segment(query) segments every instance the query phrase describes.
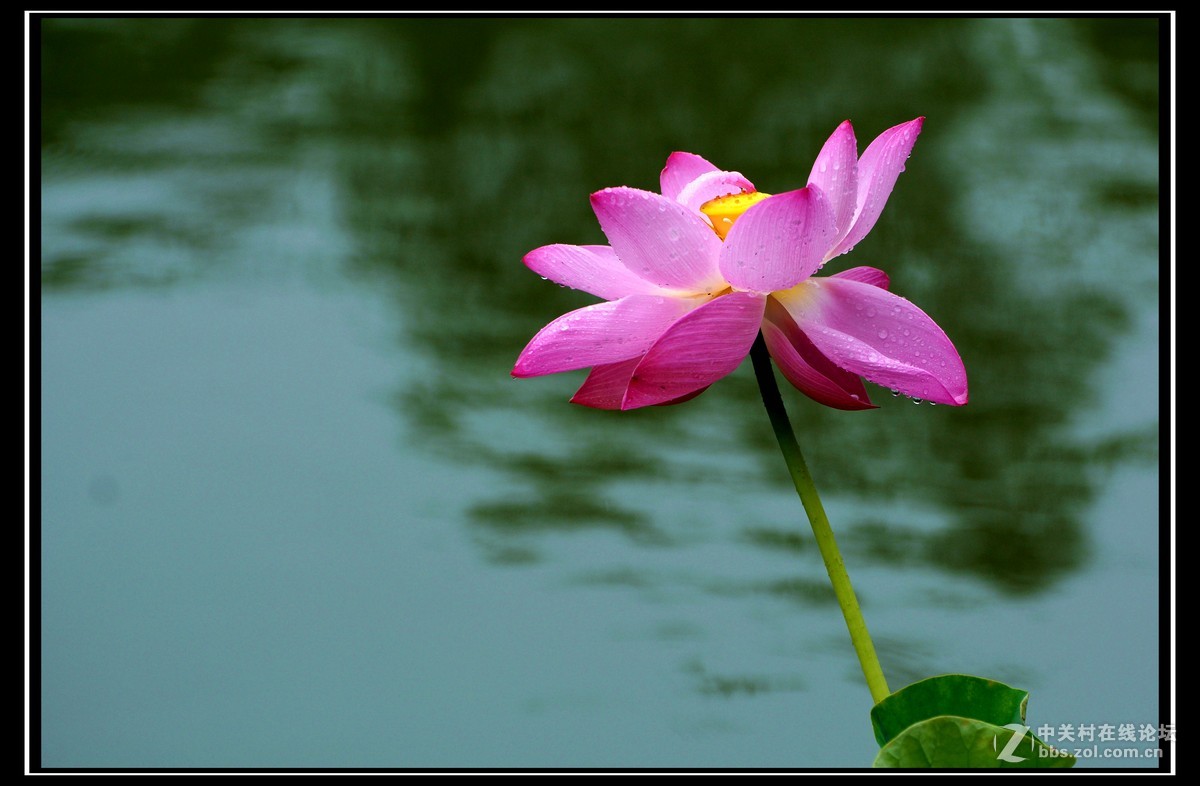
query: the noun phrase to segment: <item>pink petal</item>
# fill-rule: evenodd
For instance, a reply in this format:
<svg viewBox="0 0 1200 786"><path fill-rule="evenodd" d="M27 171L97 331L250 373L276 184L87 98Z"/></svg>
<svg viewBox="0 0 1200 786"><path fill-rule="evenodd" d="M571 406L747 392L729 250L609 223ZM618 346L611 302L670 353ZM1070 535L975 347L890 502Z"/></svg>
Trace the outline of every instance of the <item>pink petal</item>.
<svg viewBox="0 0 1200 786"><path fill-rule="evenodd" d="M810 187L773 196L750 207L731 228L720 251L720 269L726 280L739 289L764 293L787 289L810 276L819 268L832 241L835 229L833 213L827 200L818 188Z"/></svg>
<svg viewBox="0 0 1200 786"><path fill-rule="evenodd" d="M709 389L709 385L679 397L666 401L655 404L652 406L671 406L684 403L694 399Z"/></svg>
<svg viewBox="0 0 1200 786"><path fill-rule="evenodd" d="M809 177L808 183L819 187L826 196L833 210L837 231L833 243L840 241L847 233L851 225L856 207L858 183L857 166L858 157L856 140L851 123L847 120L840 124L826 142L817 157Z"/></svg>
<svg viewBox="0 0 1200 786"><path fill-rule="evenodd" d="M784 309L771 298L767 307L767 317L762 324L762 330L768 349L784 376L798 389L817 402L840 410L862 410L875 408L858 376L839 368L821 353L797 326Z"/></svg>
<svg viewBox="0 0 1200 786"><path fill-rule="evenodd" d="M705 173L720 171L717 167L698 155L690 153L677 151L672 153L668 158L665 166L660 175L661 194L675 201L679 194L689 183Z"/></svg>
<svg viewBox="0 0 1200 786"><path fill-rule="evenodd" d="M651 192L625 187L604 189L591 195L591 202L601 226L621 262L638 277L657 285L691 293L715 293L727 287L720 275L718 260L722 243L710 226L701 216L668 198Z"/></svg>
<svg viewBox="0 0 1200 786"><path fill-rule="evenodd" d="M631 378L642 357L640 356L620 363L597 366L592 369L584 383L570 400L573 403L598 409L615 410L620 408ZM708 389L708 386L668 401L660 402L654 406L666 406L678 404L694 399Z"/></svg>
<svg viewBox="0 0 1200 786"><path fill-rule="evenodd" d="M632 377L621 408L628 409L672 401L709 385L735 370L750 349L762 319L766 296L747 292L734 292L709 301L672 324L649 350Z"/></svg>
<svg viewBox="0 0 1200 786"><path fill-rule="evenodd" d="M724 196L755 191L753 184L740 173L736 172L717 171L702 174L684 187L675 200L698 213L701 206L708 201Z"/></svg>
<svg viewBox="0 0 1200 786"><path fill-rule="evenodd" d="M621 299L597 304L570 312L547 325L530 341L521 354L512 372L515 377L538 376L622 361L645 353L670 325L697 305L699 300L645 295L631 295Z"/></svg>
<svg viewBox="0 0 1200 786"><path fill-rule="evenodd" d="M858 266L832 275L832 277L863 282L884 289L888 289L890 284L890 278L884 271L868 266Z"/></svg>
<svg viewBox="0 0 1200 786"><path fill-rule="evenodd" d="M875 139L864 152L858 163L858 190L856 204L856 213L849 231L830 253L829 258L849 251L866 236L878 219L914 145L923 125L924 118L920 117L886 130Z"/></svg>
<svg viewBox="0 0 1200 786"><path fill-rule="evenodd" d="M912 303L871 284L837 277L808 280L791 290L774 295L817 349L841 368L912 397L950 405L964 405L968 398L965 368L952 343L936 323Z"/></svg>
<svg viewBox="0 0 1200 786"><path fill-rule="evenodd" d="M615 410L620 409L631 377L642 359L640 355L631 359L616 363L600 365L593 368L583 384L570 400L573 403L598 409Z"/></svg>
<svg viewBox="0 0 1200 786"><path fill-rule="evenodd" d="M638 277L621 263L611 248L607 246L580 246L561 244L555 244L537 248L525 255L524 262L534 272L561 285L591 293L607 300L613 300L632 294L664 294L663 289Z"/></svg>

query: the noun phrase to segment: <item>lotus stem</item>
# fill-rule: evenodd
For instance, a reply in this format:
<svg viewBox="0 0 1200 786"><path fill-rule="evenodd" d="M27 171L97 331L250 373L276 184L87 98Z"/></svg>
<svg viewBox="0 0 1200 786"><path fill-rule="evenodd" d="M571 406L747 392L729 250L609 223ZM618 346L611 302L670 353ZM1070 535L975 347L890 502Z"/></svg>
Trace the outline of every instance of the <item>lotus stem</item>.
<svg viewBox="0 0 1200 786"><path fill-rule="evenodd" d="M763 401L786 464L807 516L847 626L851 639L874 703L878 703L890 694L880 663L833 532L784 407L764 338L760 332L750 353Z"/></svg>

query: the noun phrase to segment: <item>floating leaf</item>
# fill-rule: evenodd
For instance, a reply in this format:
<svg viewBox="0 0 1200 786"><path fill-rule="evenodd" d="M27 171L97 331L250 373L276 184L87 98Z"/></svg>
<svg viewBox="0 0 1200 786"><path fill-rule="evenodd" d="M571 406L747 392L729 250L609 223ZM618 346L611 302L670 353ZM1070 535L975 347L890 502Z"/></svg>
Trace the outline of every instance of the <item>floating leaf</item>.
<svg viewBox="0 0 1200 786"><path fill-rule="evenodd" d="M1023 724L1014 723L1011 727L1003 727L970 718L944 715L921 721L905 729L882 748L874 763L875 768L1069 768L1075 764L1075 757L1051 747L1030 733Z"/></svg>
<svg viewBox="0 0 1200 786"><path fill-rule="evenodd" d="M912 684L892 694L877 704L871 711L872 724L878 744L883 746L911 725L934 717L948 715L980 720L998 726L1024 722L1028 693L996 681L964 674L948 674L929 678Z"/></svg>
<svg viewBox="0 0 1200 786"><path fill-rule="evenodd" d="M910 685L890 695L872 709L871 718L877 741L882 748L875 761L874 767L901 768L1061 768L1074 766L1074 757L1050 747L1030 733L1024 724L1028 693L996 681L970 675L952 674L929 678Z"/></svg>

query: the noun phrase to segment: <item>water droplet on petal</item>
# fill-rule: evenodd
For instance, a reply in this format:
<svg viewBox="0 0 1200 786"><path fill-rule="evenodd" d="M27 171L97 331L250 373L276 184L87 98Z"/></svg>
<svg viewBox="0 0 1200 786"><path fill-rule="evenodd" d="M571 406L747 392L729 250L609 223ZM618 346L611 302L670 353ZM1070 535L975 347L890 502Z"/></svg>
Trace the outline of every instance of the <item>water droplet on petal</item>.
<svg viewBox="0 0 1200 786"><path fill-rule="evenodd" d="M918 405L922 403L922 399L914 397L910 400L912 400L914 404L918 404Z"/></svg>
<svg viewBox="0 0 1200 786"><path fill-rule="evenodd" d="M876 310L872 307L868 307L867 311L866 312L867 317L874 317L876 314Z"/></svg>
<svg viewBox="0 0 1200 786"><path fill-rule="evenodd" d="M887 329L880 329L877 334L880 339L887 339L889 335Z"/></svg>

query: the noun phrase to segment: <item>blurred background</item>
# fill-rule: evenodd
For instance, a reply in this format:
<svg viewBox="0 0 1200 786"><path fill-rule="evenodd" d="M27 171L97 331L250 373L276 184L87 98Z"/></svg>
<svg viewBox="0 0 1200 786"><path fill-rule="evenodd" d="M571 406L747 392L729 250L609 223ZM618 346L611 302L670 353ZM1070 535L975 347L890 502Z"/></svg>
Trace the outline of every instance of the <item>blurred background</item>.
<svg viewBox="0 0 1200 786"><path fill-rule="evenodd" d="M880 221L865 242L826 270L874 264L947 330L968 366L972 401L965 409L919 405L869 385L878 411L832 412L787 387L783 394L840 539L892 688L941 672L968 671L1030 689L1029 724L1159 724L1159 31L1156 19L56 19L35 20L41 67L41 756L48 767L868 767L875 754L868 692L759 400L749 363L687 405L611 414L567 404L585 372L515 382L508 374L523 344L550 319L595 299L544 281L521 265L522 254L545 243L603 243L587 195L607 185L653 188L671 150L694 151L774 192L802 187L821 143L844 118L853 120L861 149L884 128L924 114L926 127ZM1154 759L1080 763L1149 767Z"/></svg>

